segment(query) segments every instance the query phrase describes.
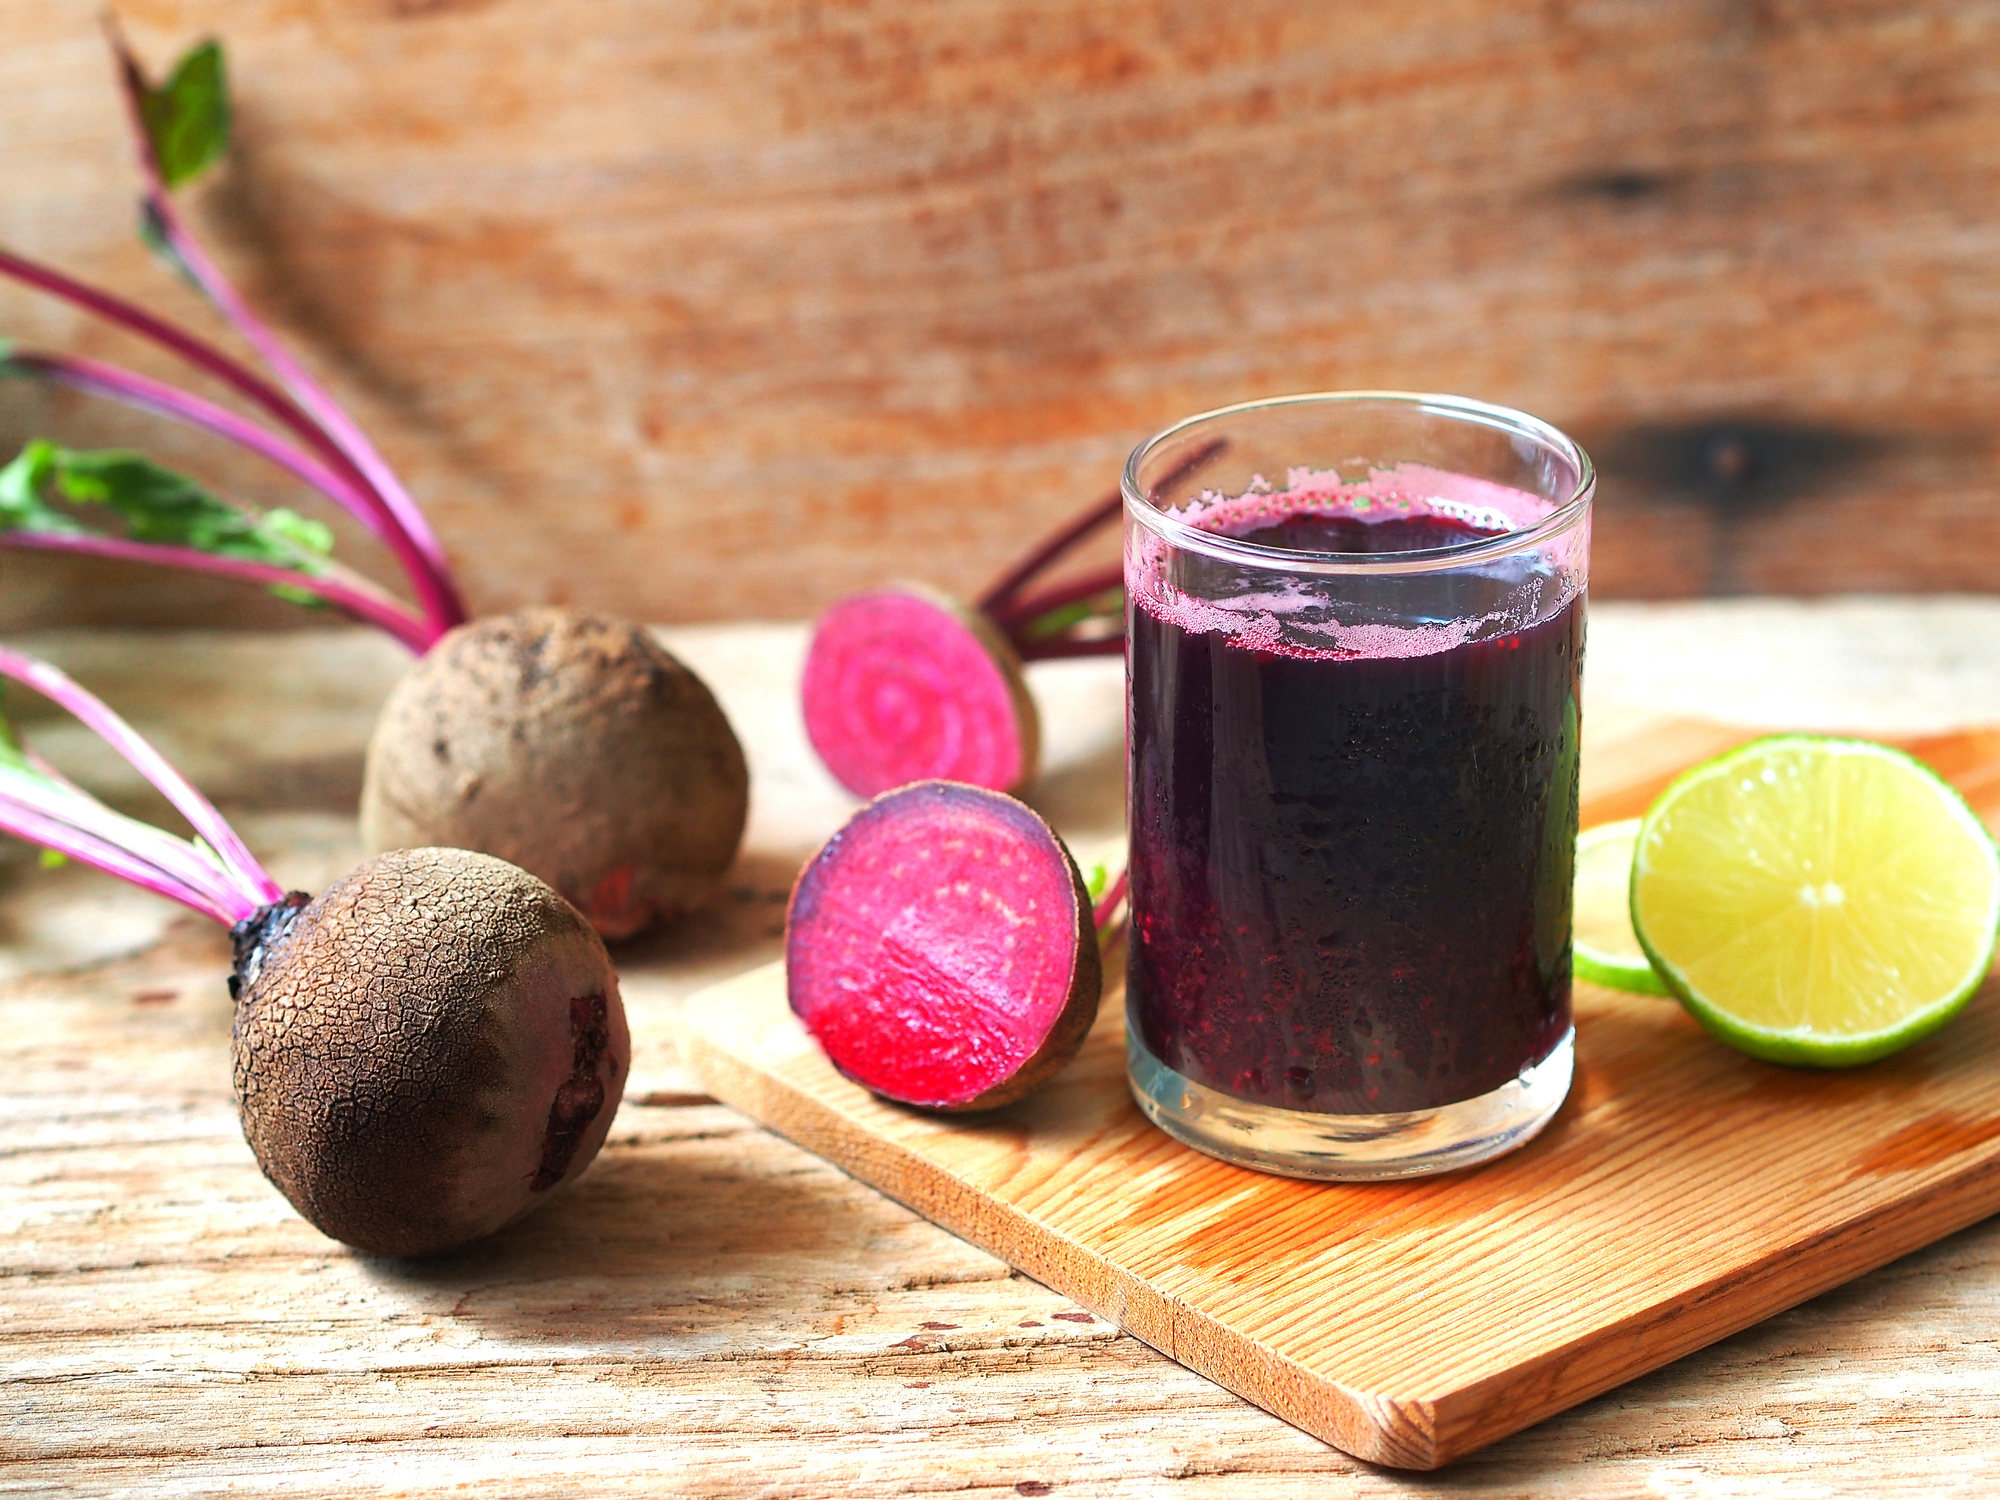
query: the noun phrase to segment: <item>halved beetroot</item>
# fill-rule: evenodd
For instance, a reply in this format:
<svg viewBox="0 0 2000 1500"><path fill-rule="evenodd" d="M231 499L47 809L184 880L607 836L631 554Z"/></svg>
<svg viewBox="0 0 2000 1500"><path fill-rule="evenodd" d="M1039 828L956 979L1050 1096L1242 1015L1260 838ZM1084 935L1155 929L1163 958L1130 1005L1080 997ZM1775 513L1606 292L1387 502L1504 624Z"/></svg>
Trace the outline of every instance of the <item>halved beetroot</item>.
<svg viewBox="0 0 2000 1500"><path fill-rule="evenodd" d="M1003 792L1032 778L1038 753L1038 721L1015 650L987 617L921 585L903 584L837 602L817 623L804 674L802 698L806 727L815 750L837 779L855 794L869 797L914 781L941 777Z"/></svg>
<svg viewBox="0 0 2000 1500"><path fill-rule="evenodd" d="M839 1070L879 1096L944 1112L990 1109L1018 1100L1047 1080L1075 1055L1096 1014L1103 980L1091 903L1075 861L1052 829L1027 806L998 792L934 779L891 791L863 808L808 864L794 889L788 914L787 958L790 1004Z"/></svg>

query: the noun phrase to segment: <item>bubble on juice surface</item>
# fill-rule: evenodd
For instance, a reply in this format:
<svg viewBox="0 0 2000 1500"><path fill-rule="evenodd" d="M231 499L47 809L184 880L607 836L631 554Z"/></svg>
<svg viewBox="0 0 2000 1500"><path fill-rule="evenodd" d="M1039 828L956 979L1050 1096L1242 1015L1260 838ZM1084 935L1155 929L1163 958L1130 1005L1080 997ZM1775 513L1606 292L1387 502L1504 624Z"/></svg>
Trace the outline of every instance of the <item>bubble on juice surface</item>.
<svg viewBox="0 0 2000 1500"><path fill-rule="evenodd" d="M1558 502L1501 483L1414 463L1373 469L1365 480L1346 479L1336 470L1297 466L1288 470L1284 489L1273 489L1257 475L1243 494L1231 497L1206 489L1184 506L1167 512L1188 524L1220 535L1235 536L1304 515L1346 516L1365 521L1435 517L1456 522L1493 537L1539 525L1560 506Z"/></svg>
<svg viewBox="0 0 2000 1500"><path fill-rule="evenodd" d="M1565 532L1537 550L1423 575L1383 570L1371 580L1285 572L1283 562L1235 563L1230 587L1190 590L1177 581L1172 558L1196 552L1138 526L1128 542L1127 582L1135 604L1187 631L1220 633L1240 647L1309 659L1416 657L1449 651L1468 642L1512 633L1557 614L1581 589L1581 533ZM1302 518L1348 519L1366 524L1431 520L1447 523L1463 538L1446 545L1454 548L1527 530L1555 513L1561 503L1496 482L1416 464L1403 464L1348 481L1335 471L1297 467L1288 471L1283 491L1257 476L1240 496L1207 491L1165 514L1198 530L1234 540ZM1484 587L1483 608L1464 595L1427 624L1403 618L1414 597L1443 576ZM1218 553L1214 569L1227 576L1233 562ZM1364 553L1322 553L1299 549L1301 559ZM1411 552L1448 550L1433 543ZM1370 555L1386 559L1394 549L1386 548Z"/></svg>

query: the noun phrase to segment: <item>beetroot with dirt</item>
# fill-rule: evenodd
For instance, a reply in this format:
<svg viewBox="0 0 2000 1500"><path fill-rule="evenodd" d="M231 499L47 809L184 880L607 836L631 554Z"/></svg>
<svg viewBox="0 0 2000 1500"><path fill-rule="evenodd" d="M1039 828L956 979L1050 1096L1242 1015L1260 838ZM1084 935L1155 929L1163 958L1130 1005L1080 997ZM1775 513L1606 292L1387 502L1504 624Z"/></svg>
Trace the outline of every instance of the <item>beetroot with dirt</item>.
<svg viewBox="0 0 2000 1500"><path fill-rule="evenodd" d="M114 811L83 791L7 733L0 735L0 829L169 897L230 928L233 940L231 1072L244 1133L265 1176L319 1230L364 1252L401 1256L441 1255L491 1234L540 1206L586 1169L604 1142L630 1070L630 1040L617 980L602 939L556 891L518 867L476 852L432 847L375 855L314 899L275 883L219 812L107 706L54 668L0 647L0 670L77 715L171 801L197 834L192 842Z"/></svg>

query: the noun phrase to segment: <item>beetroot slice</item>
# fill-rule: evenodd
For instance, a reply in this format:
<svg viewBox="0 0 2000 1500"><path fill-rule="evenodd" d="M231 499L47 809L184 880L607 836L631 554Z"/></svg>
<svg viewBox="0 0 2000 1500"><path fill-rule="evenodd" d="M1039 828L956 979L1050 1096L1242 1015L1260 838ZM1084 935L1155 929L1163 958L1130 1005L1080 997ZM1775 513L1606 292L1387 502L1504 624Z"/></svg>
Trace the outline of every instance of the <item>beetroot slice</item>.
<svg viewBox="0 0 2000 1500"><path fill-rule="evenodd" d="M920 585L899 585L839 601L817 623L804 674L803 705L807 731L817 753L839 781L856 794L869 797L916 780L942 778L1002 791L1018 787L1032 776L1038 751L1038 721L1014 650L987 617Z"/></svg>
<svg viewBox="0 0 2000 1500"><path fill-rule="evenodd" d="M1037 1088L1073 1057L1096 1014L1103 976L1088 893L1061 839L1031 809L1004 794L953 782L929 781L899 788L864 807L808 864L793 891L786 930L790 1005L842 1072L881 1097L946 1111L988 1109L1012 1102Z"/></svg>

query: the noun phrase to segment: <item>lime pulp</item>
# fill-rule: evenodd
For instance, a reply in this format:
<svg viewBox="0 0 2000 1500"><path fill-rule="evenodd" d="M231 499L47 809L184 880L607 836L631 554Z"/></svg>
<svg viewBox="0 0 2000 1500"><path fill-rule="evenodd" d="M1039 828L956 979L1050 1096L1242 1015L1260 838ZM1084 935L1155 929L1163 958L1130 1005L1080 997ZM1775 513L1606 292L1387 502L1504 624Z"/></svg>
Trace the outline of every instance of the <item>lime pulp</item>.
<svg viewBox="0 0 2000 1500"><path fill-rule="evenodd" d="M1663 792L1640 822L1632 868L1629 906L1634 934L1653 967L1707 1030L1749 1054L1777 1062L1829 1067L1863 1063L1899 1050L1950 1020L1986 979L2000 928L2000 848L1961 796L1926 766L1900 751L1868 741L1784 734L1753 742L1686 772Z"/></svg>

